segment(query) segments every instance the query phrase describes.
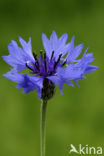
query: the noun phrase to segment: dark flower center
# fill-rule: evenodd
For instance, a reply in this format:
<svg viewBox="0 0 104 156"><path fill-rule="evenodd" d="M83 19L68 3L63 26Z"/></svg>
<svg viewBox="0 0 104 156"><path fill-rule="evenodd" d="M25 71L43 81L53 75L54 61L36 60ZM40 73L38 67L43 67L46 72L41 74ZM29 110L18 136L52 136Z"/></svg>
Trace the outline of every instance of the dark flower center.
<svg viewBox="0 0 104 156"><path fill-rule="evenodd" d="M58 66L62 66L61 67L65 65L67 61L66 60L62 62L61 63L62 54L59 54L58 58L56 61L54 55L54 51L52 51L51 58L49 59L46 54L46 51L44 54L41 50L40 52L40 59L38 59L36 54L33 52L34 60L35 58L35 63L26 62L26 67L32 71L32 74L37 74L38 76L42 76L46 77L49 76L54 75L56 74L56 70Z"/></svg>

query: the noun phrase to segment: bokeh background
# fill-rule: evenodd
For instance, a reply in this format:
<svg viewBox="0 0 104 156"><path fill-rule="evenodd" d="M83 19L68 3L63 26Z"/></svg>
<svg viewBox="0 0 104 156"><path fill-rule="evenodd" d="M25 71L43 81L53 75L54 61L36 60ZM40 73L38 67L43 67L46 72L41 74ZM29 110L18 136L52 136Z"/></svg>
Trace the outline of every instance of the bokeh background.
<svg viewBox="0 0 104 156"><path fill-rule="evenodd" d="M60 37L64 33L68 33L68 40L69 42L74 34L75 36L75 45L82 43L84 43L83 53L88 46L90 52L94 53L95 60L93 64L99 66L99 70L87 76L86 80L80 81L80 89L76 86L73 88L64 84L63 90L65 95L61 96L59 89L56 87L56 93L53 99L49 101L47 113L47 125L46 148L46 156L68 156L69 154L70 144L74 144L77 148L80 143L84 146L87 144L90 146L102 146L104 151L104 1L90 0L51 0L53 1L46 0L42 1L28 0L0 0L0 56L4 55L8 55L8 51L7 47L12 39L18 41L19 36L23 37L27 42L30 36L32 39L32 48L38 53L40 49L43 49L41 37L43 31L49 37L54 29ZM32 92L27 95L21 95L22 90L18 90L14 87L16 84L3 77L2 74L6 73L11 68L0 58L0 127L0 156L39 156L40 154L40 101L38 100L36 92Z"/></svg>

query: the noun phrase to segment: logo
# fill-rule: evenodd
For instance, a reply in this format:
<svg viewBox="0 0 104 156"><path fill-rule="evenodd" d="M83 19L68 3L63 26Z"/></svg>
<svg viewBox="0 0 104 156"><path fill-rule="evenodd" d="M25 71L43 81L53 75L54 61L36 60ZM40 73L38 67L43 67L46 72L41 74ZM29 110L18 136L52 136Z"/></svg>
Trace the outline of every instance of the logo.
<svg viewBox="0 0 104 156"><path fill-rule="evenodd" d="M73 153L80 154L85 154L83 155L88 154L95 154L99 155L103 154L103 150L102 147L92 147L94 146L90 147L89 145L82 146L80 143L79 146L77 148L72 144L70 144L70 149L69 154Z"/></svg>

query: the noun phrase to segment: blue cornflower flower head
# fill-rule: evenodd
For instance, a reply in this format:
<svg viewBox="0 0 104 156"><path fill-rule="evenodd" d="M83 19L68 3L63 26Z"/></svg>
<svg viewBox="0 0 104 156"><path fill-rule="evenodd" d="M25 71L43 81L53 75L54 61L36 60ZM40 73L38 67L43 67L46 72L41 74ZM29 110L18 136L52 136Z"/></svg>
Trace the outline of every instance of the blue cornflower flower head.
<svg viewBox="0 0 104 156"><path fill-rule="evenodd" d="M4 61L13 67L10 71L3 75L12 81L16 82L18 84L15 88L23 88L23 93L28 93L31 91L36 90L38 94L38 97L44 99L42 100L47 100L51 98L53 96L55 88L55 85L59 86L62 95L63 93L62 89L63 87L64 82L65 83L73 87L74 86L73 81L78 85L78 81L83 79L86 77L83 75L93 72L99 68L90 64L94 60L93 53L87 53L88 47L86 50L83 55L81 59L77 59L77 58L80 54L83 48L83 44L77 45L79 46L74 46L74 35L72 38L70 43L66 44L67 38L68 38L67 34L63 34L60 38L58 38L54 30L51 35L50 39L48 39L46 35L42 33L42 39L45 52L41 51L40 52L40 57L38 58L36 54L37 53L32 52L31 42L31 38L29 38L29 43L25 42L20 36L19 41L22 46L22 48L18 46L16 42L12 40L10 44L8 45L9 55L7 56L3 56ZM29 69L30 73L31 74L24 74L20 72L25 69L27 69L25 68Z"/></svg>

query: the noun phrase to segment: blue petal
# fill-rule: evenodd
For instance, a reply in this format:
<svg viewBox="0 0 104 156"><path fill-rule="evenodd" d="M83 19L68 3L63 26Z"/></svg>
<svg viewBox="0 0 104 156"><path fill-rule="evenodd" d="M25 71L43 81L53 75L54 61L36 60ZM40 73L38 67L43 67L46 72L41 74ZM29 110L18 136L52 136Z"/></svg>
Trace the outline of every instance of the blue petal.
<svg viewBox="0 0 104 156"><path fill-rule="evenodd" d="M61 54L62 54L63 57L68 51L70 47L70 43L66 44L68 45L61 46L61 45L57 48L55 52L55 57L57 61L58 58L60 53Z"/></svg>
<svg viewBox="0 0 104 156"><path fill-rule="evenodd" d="M57 71L57 75L48 77L48 79L49 79L54 83L59 86L59 87L62 93L63 82L64 83L65 83L73 87L74 86L72 82L71 81L71 80L75 80L80 79L83 73L83 69L82 71L81 68L77 69L74 64L71 64L69 65L65 68L58 67Z"/></svg>
<svg viewBox="0 0 104 156"><path fill-rule="evenodd" d="M73 53L72 58L75 59L79 56L82 51L84 44L79 44L81 45L76 46L74 49Z"/></svg>
<svg viewBox="0 0 104 156"><path fill-rule="evenodd" d="M97 70L99 68L97 66L89 65L88 65L84 73L84 74L88 74Z"/></svg>
<svg viewBox="0 0 104 156"><path fill-rule="evenodd" d="M78 62L78 63L75 64L76 67L81 69L81 70L85 71L92 61L94 61L93 53L90 53L86 54L86 50L83 56Z"/></svg>
<svg viewBox="0 0 104 156"><path fill-rule="evenodd" d="M42 36L42 40L44 48L48 57L50 58L51 56L51 49L50 42L46 35L43 33Z"/></svg>
<svg viewBox="0 0 104 156"><path fill-rule="evenodd" d="M58 38L55 31L53 31L51 35L50 40L51 46L50 44L51 48L52 49L56 49L56 43L58 40Z"/></svg>
<svg viewBox="0 0 104 156"><path fill-rule="evenodd" d="M47 78L49 79L54 83L59 86L59 87L62 93L63 82L64 83L65 83L73 87L74 85L72 82L73 79L77 84L77 81L82 79L83 78L84 70L81 70L83 69L79 67L77 68L78 67L74 64L69 64L66 68L58 67L56 72L58 73L54 76L51 76Z"/></svg>
<svg viewBox="0 0 104 156"><path fill-rule="evenodd" d="M12 81L16 82L19 84L15 87L19 89L22 88L23 88L23 93L27 93L26 94L30 92L31 91L36 90L38 94L38 98L41 98L41 91L43 87L43 78L34 76L31 77L26 74L20 74L15 71L17 70L12 69L14 70L12 70L9 72L3 75L4 76Z"/></svg>
<svg viewBox="0 0 104 156"><path fill-rule="evenodd" d="M58 44L64 46L66 43L68 37L67 33L63 34L59 39Z"/></svg>
<svg viewBox="0 0 104 156"><path fill-rule="evenodd" d="M75 47L74 46L74 35L71 41L71 44L67 57L66 56L67 62L75 62L75 60L80 54L83 48L83 45L85 44L81 44Z"/></svg>
<svg viewBox="0 0 104 156"><path fill-rule="evenodd" d="M79 78L74 80L74 81L79 88L80 88L80 85L78 83L79 80L82 80L86 78L87 77L82 76Z"/></svg>
<svg viewBox="0 0 104 156"><path fill-rule="evenodd" d="M23 77L22 74L19 74L15 71L17 70L12 69L12 70L3 75L5 77L10 80L18 83L22 81L23 81Z"/></svg>
<svg viewBox="0 0 104 156"><path fill-rule="evenodd" d="M64 79L64 83L65 83L70 86L74 87L74 85L71 80L67 79Z"/></svg>
<svg viewBox="0 0 104 156"><path fill-rule="evenodd" d="M30 37L28 43L25 42L27 41L25 41L20 37L19 36L19 41L21 44L25 53L27 53L27 55L31 57L32 58L33 58L32 51L31 43L31 39Z"/></svg>
<svg viewBox="0 0 104 156"><path fill-rule="evenodd" d="M55 76L51 76L47 78L49 79L54 83L59 86L59 87L62 93L63 82L64 83L65 83L73 87L74 86L72 82L73 79L75 83L79 86L78 81L84 79L84 77L85 79L84 74L92 72L96 70L97 69L98 69L97 67L93 66L90 65L90 63L94 60L93 53L86 54L88 49L87 48L83 56L80 60L76 61L78 62L74 64L75 63L72 63L68 65L64 68L60 67L57 68L56 74ZM77 58L75 57L78 56L83 46L81 45L76 47L77 51L77 52L73 58L73 59ZM71 42L71 43L73 47L74 36Z"/></svg>
<svg viewBox="0 0 104 156"><path fill-rule="evenodd" d="M62 53L64 55L67 53L69 48L70 44L66 44L67 38L67 34L63 34L58 40L58 38L55 32L56 31L53 31L51 36L50 39L50 41L45 34L42 34L42 37L43 45L47 55L49 58L50 60L52 53L53 50L54 52L54 56L56 60L57 60L57 59L60 53L61 54Z"/></svg>
<svg viewBox="0 0 104 156"><path fill-rule="evenodd" d="M61 93L62 95L63 93L63 89L62 91L63 86L63 82L61 78L60 80L60 77L56 76L51 76L47 77L48 79L52 81L52 82L58 86L59 86Z"/></svg>
<svg viewBox="0 0 104 156"><path fill-rule="evenodd" d="M83 70L80 68L78 68L74 65L76 64L70 64L65 68L60 68L60 66L57 70L57 73L61 78L62 79L65 81L70 80L68 81L73 80L79 78L81 78L79 77L83 74Z"/></svg>
<svg viewBox="0 0 104 156"><path fill-rule="evenodd" d="M93 53L86 54L88 49L87 48L83 56L78 62L78 63L72 65L71 63L68 67L66 67L65 71L67 71L68 75L66 74L67 79L69 77L70 79L70 74L73 80L74 80L77 85L78 85L78 81L83 79L86 78L82 75L87 74L93 72L98 69L98 67L90 65L90 63L94 60ZM65 78L65 73L64 76Z"/></svg>
<svg viewBox="0 0 104 156"><path fill-rule="evenodd" d="M16 42L12 40L12 42L8 45L9 55L7 56L2 56L2 57L4 60L6 62L11 66L15 68L19 71L20 71L26 68L26 65L25 65L27 61L30 61L31 63L34 62L34 57L33 59L32 53L30 50L28 54L26 50L25 52L26 49L29 50L30 48L30 39L28 44L27 42L27 46L26 43L23 45L26 46L26 48L24 47L24 49L23 49L19 47L18 46ZM22 41L20 42L23 44Z"/></svg>

